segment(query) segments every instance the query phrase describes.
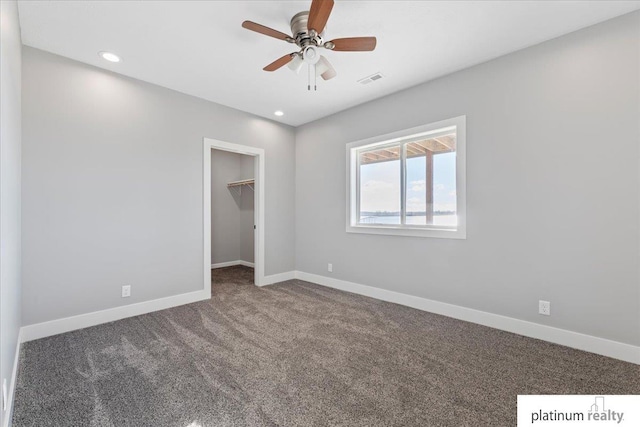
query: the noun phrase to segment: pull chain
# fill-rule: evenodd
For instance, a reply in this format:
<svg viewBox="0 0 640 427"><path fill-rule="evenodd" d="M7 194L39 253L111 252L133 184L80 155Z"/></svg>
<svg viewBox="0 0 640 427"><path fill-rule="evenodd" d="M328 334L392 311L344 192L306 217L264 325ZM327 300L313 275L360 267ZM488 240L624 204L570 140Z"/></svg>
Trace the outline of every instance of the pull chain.
<svg viewBox="0 0 640 427"><path fill-rule="evenodd" d="M308 91L311 91L311 81L313 78L313 83L314 91L317 91L317 83L316 68L316 64L309 64L308 67Z"/></svg>

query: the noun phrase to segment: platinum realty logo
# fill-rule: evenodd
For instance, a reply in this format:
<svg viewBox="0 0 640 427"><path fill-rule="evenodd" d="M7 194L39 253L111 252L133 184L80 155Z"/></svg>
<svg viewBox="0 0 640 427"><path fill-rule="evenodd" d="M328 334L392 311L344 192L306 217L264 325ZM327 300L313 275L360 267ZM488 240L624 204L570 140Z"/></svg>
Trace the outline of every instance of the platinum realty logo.
<svg viewBox="0 0 640 427"><path fill-rule="evenodd" d="M616 421L618 425L622 420L624 416L624 412L617 412L610 409L605 411L604 402L604 396L595 396L595 402L586 414L583 412L559 412L555 410L548 412L544 412L540 410L531 414L531 422L532 424L538 421L582 421L586 420L607 421L611 420Z"/></svg>
<svg viewBox="0 0 640 427"><path fill-rule="evenodd" d="M581 426L588 425L611 426L640 426L640 395L603 395L599 396L577 395L519 395L517 401L517 416L518 426L533 425L544 425Z"/></svg>

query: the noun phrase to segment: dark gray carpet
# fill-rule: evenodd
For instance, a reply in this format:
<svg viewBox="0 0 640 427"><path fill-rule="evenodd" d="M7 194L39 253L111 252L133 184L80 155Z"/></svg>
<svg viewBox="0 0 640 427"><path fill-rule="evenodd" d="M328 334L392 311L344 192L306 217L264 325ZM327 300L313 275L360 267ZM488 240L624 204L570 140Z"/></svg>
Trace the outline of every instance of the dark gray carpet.
<svg viewBox="0 0 640 427"><path fill-rule="evenodd" d="M291 281L260 289L250 284L254 272L242 266L214 270L213 299L26 343L22 346L14 415L14 426L171 426L180 427L213 426L406 426L515 425L517 394L640 394L639 370L635 365L484 327L298 281Z"/></svg>

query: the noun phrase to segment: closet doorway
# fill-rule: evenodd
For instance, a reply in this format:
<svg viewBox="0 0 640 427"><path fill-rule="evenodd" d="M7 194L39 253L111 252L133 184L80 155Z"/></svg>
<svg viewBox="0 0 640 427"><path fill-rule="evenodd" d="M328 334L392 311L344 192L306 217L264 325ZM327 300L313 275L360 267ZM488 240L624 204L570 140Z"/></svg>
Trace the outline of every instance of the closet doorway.
<svg viewBox="0 0 640 427"><path fill-rule="evenodd" d="M204 276L205 286L210 288L213 269L235 266L246 274L249 268L254 268L253 284L260 286L264 281L264 150L252 147L205 138L203 154L203 176L204 264Z"/></svg>

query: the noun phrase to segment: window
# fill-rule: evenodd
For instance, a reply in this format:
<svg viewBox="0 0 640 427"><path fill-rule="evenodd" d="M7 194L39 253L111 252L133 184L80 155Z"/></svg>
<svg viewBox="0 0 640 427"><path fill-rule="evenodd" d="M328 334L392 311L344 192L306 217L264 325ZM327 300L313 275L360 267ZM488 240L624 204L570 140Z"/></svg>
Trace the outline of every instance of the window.
<svg viewBox="0 0 640 427"><path fill-rule="evenodd" d="M348 184L347 195L347 232L431 237L466 238L465 179L465 116L427 125L347 145Z"/></svg>

